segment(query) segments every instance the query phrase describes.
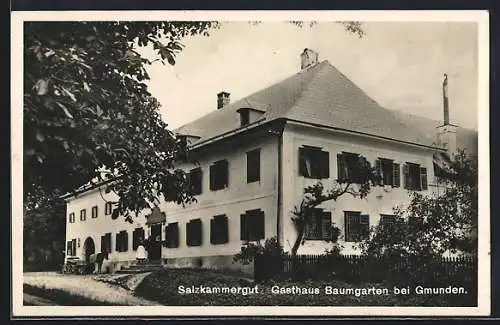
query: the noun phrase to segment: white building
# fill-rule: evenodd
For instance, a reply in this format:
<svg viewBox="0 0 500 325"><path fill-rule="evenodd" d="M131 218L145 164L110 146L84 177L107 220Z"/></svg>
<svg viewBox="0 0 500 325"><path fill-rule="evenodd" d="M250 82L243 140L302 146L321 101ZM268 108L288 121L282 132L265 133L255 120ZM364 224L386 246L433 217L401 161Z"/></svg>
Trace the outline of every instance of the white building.
<svg viewBox="0 0 500 325"><path fill-rule="evenodd" d="M316 53L307 49L300 55L301 71L286 79L231 104L229 92L222 92L217 95L217 110L175 130L188 141L191 155L199 164L185 164L182 168L191 172L192 182L198 191L197 202L184 207L165 202L149 216L136 217L132 224L111 218L111 207L104 202L117 199L96 187L84 189L66 198L68 219L66 237L69 255L85 256L94 251L98 252L107 247L117 268L135 261L136 240L142 233L147 237L160 239L150 252L150 258L173 266L240 267L232 263L232 258L246 240L258 240L276 236L287 252L291 250L296 234L291 218L294 207L301 202L304 187L320 180L327 186L341 175L356 178L350 164L360 154L384 171L384 186L374 188L367 198L359 199L346 195L336 202L326 202L320 206L313 223L308 227L306 243L299 250L299 254L323 252L329 245L324 239L331 224L340 227L344 253L355 253L354 244L366 235L369 226L377 224L381 218L390 218L394 207L408 202L408 190L431 191L434 187L434 159L438 153L452 153L461 147L476 155L477 150L477 132L450 125L446 99L444 123L385 109L367 95L327 61L318 62Z"/></svg>

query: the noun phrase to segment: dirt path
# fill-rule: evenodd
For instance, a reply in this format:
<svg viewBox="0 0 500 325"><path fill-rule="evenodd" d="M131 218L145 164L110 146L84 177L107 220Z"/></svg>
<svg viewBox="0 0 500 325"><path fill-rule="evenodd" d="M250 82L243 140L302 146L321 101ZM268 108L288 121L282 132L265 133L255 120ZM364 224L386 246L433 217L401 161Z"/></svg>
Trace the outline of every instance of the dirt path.
<svg viewBox="0 0 500 325"><path fill-rule="evenodd" d="M55 289L62 290L70 294L99 301L104 301L112 304L138 306L150 306L159 305L158 303L137 297L132 292L118 286L103 282L97 280L95 275L73 275L61 274L54 272L30 272L23 275L23 283L31 286L44 289Z"/></svg>

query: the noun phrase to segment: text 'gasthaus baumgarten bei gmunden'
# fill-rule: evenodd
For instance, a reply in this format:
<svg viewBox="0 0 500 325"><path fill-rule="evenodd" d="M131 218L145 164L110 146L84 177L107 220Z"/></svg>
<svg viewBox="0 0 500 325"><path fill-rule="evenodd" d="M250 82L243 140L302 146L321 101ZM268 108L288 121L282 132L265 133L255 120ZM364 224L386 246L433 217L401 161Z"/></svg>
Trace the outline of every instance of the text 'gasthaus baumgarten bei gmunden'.
<svg viewBox="0 0 500 325"><path fill-rule="evenodd" d="M462 287L446 286L448 287L426 287L418 285L414 287L401 287L385 288L369 287L355 288L335 287L328 285L321 287L316 287L294 286L283 287L276 285L269 288L263 289L256 285L254 287L242 286L244 287L236 286L231 287L219 286L213 286L195 285L188 286L180 285L177 292L182 295L199 294L236 294L245 296L248 295L268 293L279 295L318 295L322 294L331 295L350 295L358 297L368 295L386 295L390 294L401 295L415 294L420 295L464 294L468 292Z"/></svg>

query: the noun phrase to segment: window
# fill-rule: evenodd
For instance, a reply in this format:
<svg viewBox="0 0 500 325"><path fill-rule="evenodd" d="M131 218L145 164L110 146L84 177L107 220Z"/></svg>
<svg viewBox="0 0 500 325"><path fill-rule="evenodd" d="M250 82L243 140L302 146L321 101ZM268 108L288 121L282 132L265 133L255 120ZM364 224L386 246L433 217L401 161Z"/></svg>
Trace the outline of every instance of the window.
<svg viewBox="0 0 500 325"><path fill-rule="evenodd" d="M173 223L169 223L165 228L165 233L166 237L165 246L168 248L175 248L179 247L179 227L177 222Z"/></svg>
<svg viewBox="0 0 500 325"><path fill-rule="evenodd" d="M200 168L195 168L190 171L189 176L189 182L191 193L194 195L198 195L202 193L202 169Z"/></svg>
<svg viewBox="0 0 500 325"><path fill-rule="evenodd" d="M74 223L75 221L75 215L73 212L69 214L69 223Z"/></svg>
<svg viewBox="0 0 500 325"><path fill-rule="evenodd" d="M81 221L85 221L86 219L86 209L82 209L80 212L80 219Z"/></svg>
<svg viewBox="0 0 500 325"><path fill-rule="evenodd" d="M242 127L249 124L250 120L250 113L248 109L241 109L239 110L240 118L240 123L241 127Z"/></svg>
<svg viewBox="0 0 500 325"><path fill-rule="evenodd" d="M323 209L310 209L308 216L308 223L306 224L304 238L310 240L327 240L331 239L332 234L331 230L332 226L331 217L331 212L324 212Z"/></svg>
<svg viewBox="0 0 500 325"><path fill-rule="evenodd" d="M133 232L133 249L134 251L137 250L137 246L138 247L141 240L144 240L145 236L145 232L143 228L135 228Z"/></svg>
<svg viewBox="0 0 500 325"><path fill-rule="evenodd" d="M97 218L98 216L98 208L99 207L95 206L93 207L92 208L92 218Z"/></svg>
<svg viewBox="0 0 500 325"><path fill-rule="evenodd" d="M391 229L395 223L395 215L381 214L381 216L379 224L382 229Z"/></svg>
<svg viewBox="0 0 500 325"><path fill-rule="evenodd" d="M222 189L228 186L228 164L227 160L221 160L214 163L210 168L210 190L214 191Z"/></svg>
<svg viewBox="0 0 500 325"><path fill-rule="evenodd" d="M76 239L73 239L67 242L67 253L66 251L67 256L76 256Z"/></svg>
<svg viewBox="0 0 500 325"><path fill-rule="evenodd" d="M202 223L200 219L195 219L186 224L186 242L188 246L201 246L202 242Z"/></svg>
<svg viewBox="0 0 500 325"><path fill-rule="evenodd" d="M390 185L394 187L400 187L400 165L392 161L394 160L384 158L380 158L376 160L376 168L378 172L381 177L379 185Z"/></svg>
<svg viewBox="0 0 500 325"><path fill-rule="evenodd" d="M338 180L340 181L354 183L362 183L363 179L362 167L360 164L360 158L359 154L352 153L346 152L337 155L337 164Z"/></svg>
<svg viewBox="0 0 500 325"><path fill-rule="evenodd" d="M128 235L127 231L122 231L116 234L116 251L119 252L124 252L128 251Z"/></svg>
<svg viewBox="0 0 500 325"><path fill-rule="evenodd" d="M226 215L218 215L213 217L210 224L210 244L224 244L228 242L228 219Z"/></svg>
<svg viewBox="0 0 500 325"><path fill-rule="evenodd" d="M427 169L419 166L421 165L410 163L406 163L403 168L404 178L404 186L406 189L418 191L423 190L427 190Z"/></svg>
<svg viewBox="0 0 500 325"><path fill-rule="evenodd" d="M240 216L240 236L241 240L248 241L257 241L265 238L265 226L264 213L261 209L247 211Z"/></svg>
<svg viewBox="0 0 500 325"><path fill-rule="evenodd" d="M329 178L329 152L320 150L321 148L305 146L299 149L299 175L306 178L319 179Z"/></svg>
<svg viewBox="0 0 500 325"><path fill-rule="evenodd" d="M345 211L345 242L356 242L361 241L369 237L369 215L363 215L359 212L349 211Z"/></svg>
<svg viewBox="0 0 500 325"><path fill-rule="evenodd" d="M101 252L105 252L110 253L112 252L111 239L111 233L106 233L105 235L101 236Z"/></svg>
<svg viewBox="0 0 500 325"><path fill-rule="evenodd" d="M247 183L250 183L255 182L260 180L260 149L256 149L251 151L247 152Z"/></svg>
<svg viewBox="0 0 500 325"><path fill-rule="evenodd" d="M112 212L112 202L106 202L105 207L105 215L110 215Z"/></svg>

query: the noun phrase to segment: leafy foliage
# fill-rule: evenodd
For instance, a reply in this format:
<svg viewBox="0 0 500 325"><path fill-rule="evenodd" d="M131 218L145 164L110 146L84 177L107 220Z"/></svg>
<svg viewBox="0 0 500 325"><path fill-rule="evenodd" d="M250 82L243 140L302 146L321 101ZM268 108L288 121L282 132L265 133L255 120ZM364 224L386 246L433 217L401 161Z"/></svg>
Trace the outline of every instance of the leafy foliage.
<svg viewBox="0 0 500 325"><path fill-rule="evenodd" d="M439 258L444 252L477 254L477 219L478 215L477 204L478 197L477 186L477 163L476 159L467 155L464 151L459 151L451 165L451 173L442 173L439 182L443 187L443 191L430 195L423 195L419 193L412 193L408 207L399 207L395 209L394 221L387 225L379 225L373 228L369 239L361 245L364 254L379 256L399 256L403 257L418 256L423 259Z"/></svg>
<svg viewBox="0 0 500 325"><path fill-rule="evenodd" d="M233 261L236 262L241 262L244 266L254 261L255 256L259 255L261 256L273 258L279 258L285 255L283 248L278 242L276 237L272 237L265 240L263 245L261 241L253 242L245 242L241 249L241 251L234 256Z"/></svg>
<svg viewBox="0 0 500 325"><path fill-rule="evenodd" d="M358 183L354 184L347 179L341 179L334 181L332 186L325 189L324 184L320 181L304 189L304 196L299 206L295 206L292 215L292 220L297 232L297 236L291 251L292 256L296 256L299 247L305 243L304 235L306 227L310 220L311 215L309 211L327 201L335 201L346 194L349 194L356 198L363 198L367 196L373 186L378 185L380 176L376 170L365 157L360 156L356 167ZM333 228L334 234L337 234L337 240L341 230Z"/></svg>
<svg viewBox="0 0 500 325"><path fill-rule="evenodd" d="M191 201L184 173L175 169L176 152L183 147L159 116L159 103L150 94L144 81L150 78L145 67L153 62L141 56L135 50L137 46L152 46L162 63L175 64L175 57L182 49L181 39L189 35L203 34L208 36L208 30L217 27L218 23L210 22L26 22L24 28L24 175L25 201L45 195L51 197L69 192L93 179L96 183L120 175L116 181L109 184L108 191L114 191L121 197L116 206L117 213L125 215L149 207L148 201L155 202L158 193L167 200L183 203ZM105 173L100 172L99 168L105 168Z"/></svg>

